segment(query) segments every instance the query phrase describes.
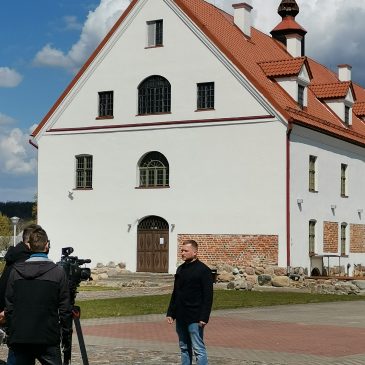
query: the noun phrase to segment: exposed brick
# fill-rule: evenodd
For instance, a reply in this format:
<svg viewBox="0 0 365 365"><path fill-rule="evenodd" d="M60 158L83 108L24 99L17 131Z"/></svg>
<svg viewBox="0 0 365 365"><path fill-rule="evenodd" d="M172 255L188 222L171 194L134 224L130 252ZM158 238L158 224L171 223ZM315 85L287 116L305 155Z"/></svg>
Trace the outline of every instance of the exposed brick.
<svg viewBox="0 0 365 365"><path fill-rule="evenodd" d="M365 253L365 225L363 224L350 224L350 252L353 253Z"/></svg>
<svg viewBox="0 0 365 365"><path fill-rule="evenodd" d="M180 250L183 241L191 239L196 241L199 246L199 258L208 265L215 265L223 262L233 266L247 266L270 265L278 265L278 235L230 235L224 234L220 235L206 234L178 234L178 262L180 262Z"/></svg>
<svg viewBox="0 0 365 365"><path fill-rule="evenodd" d="M339 240L338 233L338 222L328 222L324 221L323 224L323 249L324 253L337 253L338 251Z"/></svg>

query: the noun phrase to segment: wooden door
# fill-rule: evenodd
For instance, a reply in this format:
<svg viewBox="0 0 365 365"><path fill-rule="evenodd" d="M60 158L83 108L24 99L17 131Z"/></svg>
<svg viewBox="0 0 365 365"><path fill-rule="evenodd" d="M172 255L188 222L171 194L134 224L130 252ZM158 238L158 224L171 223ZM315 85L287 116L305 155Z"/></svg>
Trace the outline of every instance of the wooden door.
<svg viewBox="0 0 365 365"><path fill-rule="evenodd" d="M162 218L155 216L150 216L141 221L138 226L137 241L137 272L147 272L164 273L168 272L168 260L169 234L168 223Z"/></svg>

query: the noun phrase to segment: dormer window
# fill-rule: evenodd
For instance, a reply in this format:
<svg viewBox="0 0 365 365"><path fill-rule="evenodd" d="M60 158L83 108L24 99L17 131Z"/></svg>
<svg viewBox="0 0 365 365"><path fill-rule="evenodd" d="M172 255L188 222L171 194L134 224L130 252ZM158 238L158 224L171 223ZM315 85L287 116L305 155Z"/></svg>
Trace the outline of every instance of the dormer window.
<svg viewBox="0 0 365 365"><path fill-rule="evenodd" d="M298 85L298 104L302 110L304 107L304 99L305 87L303 85L299 84Z"/></svg>
<svg viewBox="0 0 365 365"><path fill-rule="evenodd" d="M163 20L156 20L152 21L148 21L147 24L147 47L155 47L162 46L163 44Z"/></svg>
<svg viewBox="0 0 365 365"><path fill-rule="evenodd" d="M351 124L350 121L350 112L351 108L349 106L345 105L345 110L344 121L346 125L350 125Z"/></svg>

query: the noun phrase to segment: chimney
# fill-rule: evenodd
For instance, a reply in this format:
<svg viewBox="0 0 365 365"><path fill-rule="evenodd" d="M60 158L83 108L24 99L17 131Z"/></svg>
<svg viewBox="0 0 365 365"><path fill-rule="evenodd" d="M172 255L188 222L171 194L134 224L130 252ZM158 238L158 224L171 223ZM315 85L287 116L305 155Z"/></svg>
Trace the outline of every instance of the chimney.
<svg viewBox="0 0 365 365"><path fill-rule="evenodd" d="M234 9L234 22L237 27L248 37L251 37L251 24L252 26L251 12L253 8L252 6L245 2L246 3L241 3L233 4L232 6Z"/></svg>
<svg viewBox="0 0 365 365"><path fill-rule="evenodd" d="M303 45L302 47L303 38L301 35L297 34L290 34L286 35L286 40L287 52L293 57L299 57L303 56Z"/></svg>
<svg viewBox="0 0 365 365"><path fill-rule="evenodd" d="M338 77L340 81L351 81L352 77L351 72L352 68L353 67L347 64L340 64L342 65L338 65Z"/></svg>

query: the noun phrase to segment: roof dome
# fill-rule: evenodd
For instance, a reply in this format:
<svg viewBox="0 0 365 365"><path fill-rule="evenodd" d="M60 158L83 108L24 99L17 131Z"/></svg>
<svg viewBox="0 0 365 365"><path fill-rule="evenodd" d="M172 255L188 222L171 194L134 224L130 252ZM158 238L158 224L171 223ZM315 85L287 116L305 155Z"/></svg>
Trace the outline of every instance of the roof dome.
<svg viewBox="0 0 365 365"><path fill-rule="evenodd" d="M281 17L284 18L288 16L291 16L295 18L295 17L299 12L299 7L295 0L282 0L278 8L278 12Z"/></svg>

